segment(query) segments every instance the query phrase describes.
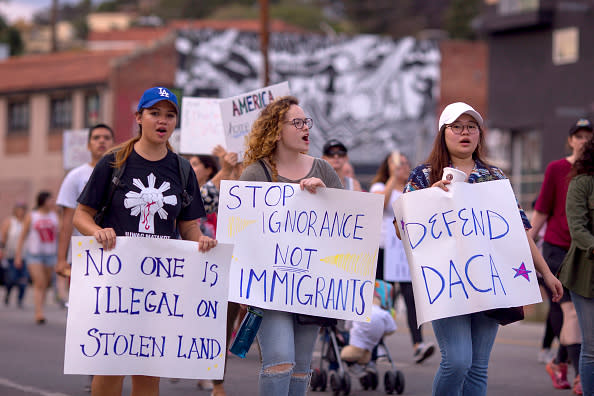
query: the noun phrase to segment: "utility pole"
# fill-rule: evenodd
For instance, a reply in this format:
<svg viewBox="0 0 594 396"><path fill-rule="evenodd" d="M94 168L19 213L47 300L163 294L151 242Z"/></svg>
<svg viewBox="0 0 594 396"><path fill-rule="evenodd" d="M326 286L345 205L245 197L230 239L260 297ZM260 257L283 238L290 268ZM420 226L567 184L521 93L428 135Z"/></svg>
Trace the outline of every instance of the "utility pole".
<svg viewBox="0 0 594 396"><path fill-rule="evenodd" d="M263 61L264 74L263 78L264 84L263 86L269 86L269 60L268 56L269 38L269 19L268 0L259 0L260 6L261 40L261 49Z"/></svg>
<svg viewBox="0 0 594 396"><path fill-rule="evenodd" d="M53 53L57 52L58 48L57 41L57 28L58 0L52 0L50 28L51 28L51 52Z"/></svg>

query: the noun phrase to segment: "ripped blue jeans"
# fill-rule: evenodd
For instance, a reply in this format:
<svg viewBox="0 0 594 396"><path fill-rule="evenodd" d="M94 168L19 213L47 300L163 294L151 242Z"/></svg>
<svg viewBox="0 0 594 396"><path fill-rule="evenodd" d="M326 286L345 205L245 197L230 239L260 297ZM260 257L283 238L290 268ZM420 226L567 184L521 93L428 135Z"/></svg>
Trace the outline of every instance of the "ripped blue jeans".
<svg viewBox="0 0 594 396"><path fill-rule="evenodd" d="M320 326L314 325L302 325L297 322L293 313L270 310L264 310L263 319L258 332L257 337L261 352L262 360L262 368L259 379L259 394L263 396L277 395L282 396L304 396L307 391L311 371L310 366L313 352ZM285 364L292 365L288 370L269 370L275 366Z"/></svg>

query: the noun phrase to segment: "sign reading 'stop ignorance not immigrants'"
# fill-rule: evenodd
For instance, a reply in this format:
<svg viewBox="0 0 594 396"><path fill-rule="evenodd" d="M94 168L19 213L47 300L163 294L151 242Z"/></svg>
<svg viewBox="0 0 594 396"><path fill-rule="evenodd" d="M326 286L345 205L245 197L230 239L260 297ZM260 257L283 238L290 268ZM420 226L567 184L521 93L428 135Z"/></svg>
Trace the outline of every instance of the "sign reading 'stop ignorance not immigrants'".
<svg viewBox="0 0 594 396"><path fill-rule="evenodd" d="M526 234L509 180L498 180L482 183L470 184L461 182L448 185L449 192L436 188L430 188L403 194L394 204L394 211L409 263L419 325L432 320L496 308L526 305L541 302L541 296Z"/></svg>
<svg viewBox="0 0 594 396"><path fill-rule="evenodd" d="M73 237L72 242L73 261L66 336L64 374L128 375L145 375L178 378L223 379L226 348L226 332L228 273L233 246L221 244L207 253L200 253L196 242L166 239L117 237L116 249L105 252L93 237Z"/></svg>
<svg viewBox="0 0 594 396"><path fill-rule="evenodd" d="M360 321L368 321L371 316L371 308L381 227L383 199L381 195L326 188L319 188L315 194L300 190L299 184L229 181L222 181L217 231L218 241L235 244L230 274L229 300L269 309Z"/></svg>

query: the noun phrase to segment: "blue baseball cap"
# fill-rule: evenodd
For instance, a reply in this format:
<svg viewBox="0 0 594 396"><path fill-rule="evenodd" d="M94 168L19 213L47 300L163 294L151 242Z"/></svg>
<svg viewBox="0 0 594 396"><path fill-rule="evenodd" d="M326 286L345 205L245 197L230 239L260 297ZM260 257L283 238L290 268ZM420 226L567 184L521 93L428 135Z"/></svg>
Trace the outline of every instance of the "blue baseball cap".
<svg viewBox="0 0 594 396"><path fill-rule="evenodd" d="M164 87L152 87L145 91L140 99L137 109L138 112L145 108L149 108L159 102L164 100L168 101L174 105L177 114L179 114L179 108L177 98L175 94L168 89Z"/></svg>

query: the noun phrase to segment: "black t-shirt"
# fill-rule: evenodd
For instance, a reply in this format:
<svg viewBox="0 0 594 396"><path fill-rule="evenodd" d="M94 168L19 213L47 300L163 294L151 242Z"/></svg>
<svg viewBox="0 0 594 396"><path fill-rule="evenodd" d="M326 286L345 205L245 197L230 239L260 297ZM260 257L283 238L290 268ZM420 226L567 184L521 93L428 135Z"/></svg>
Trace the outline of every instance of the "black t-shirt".
<svg viewBox="0 0 594 396"><path fill-rule="evenodd" d="M193 199L190 205L182 209L181 204L181 195L183 191L178 163L175 153L169 151L163 159L158 161L149 161L132 151L126 162L126 166L119 185L114 192L113 199L101 225L105 228L113 228L118 236L131 236L169 238L176 234L176 220L195 220L206 215L194 171L190 168L186 190ZM103 157L97 164L85 188L79 197L78 202L98 210L109 191L113 169L110 164L114 162L115 154L110 154Z"/></svg>

